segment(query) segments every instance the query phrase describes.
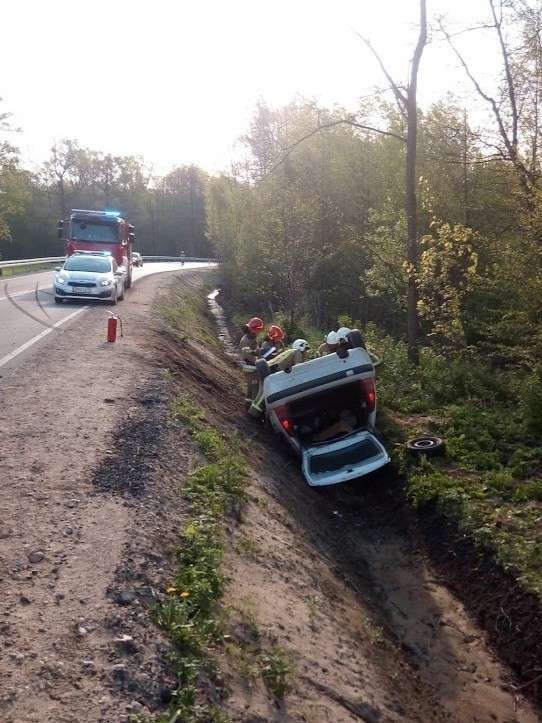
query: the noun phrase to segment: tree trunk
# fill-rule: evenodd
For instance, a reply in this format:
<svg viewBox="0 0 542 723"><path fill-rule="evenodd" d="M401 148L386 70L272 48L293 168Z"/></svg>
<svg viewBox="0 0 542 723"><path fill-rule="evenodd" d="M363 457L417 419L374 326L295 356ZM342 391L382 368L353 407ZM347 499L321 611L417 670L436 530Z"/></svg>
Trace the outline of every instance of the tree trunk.
<svg viewBox="0 0 542 723"><path fill-rule="evenodd" d="M406 161L406 179L405 187L406 193L408 281L407 296L407 333L408 355L409 362L413 364L419 364L418 334L417 289L417 277L419 257L419 252L417 232L416 158L417 146L417 79L421 58L427 39L426 0L420 0L420 32L411 67L410 81L407 96L407 138Z"/></svg>

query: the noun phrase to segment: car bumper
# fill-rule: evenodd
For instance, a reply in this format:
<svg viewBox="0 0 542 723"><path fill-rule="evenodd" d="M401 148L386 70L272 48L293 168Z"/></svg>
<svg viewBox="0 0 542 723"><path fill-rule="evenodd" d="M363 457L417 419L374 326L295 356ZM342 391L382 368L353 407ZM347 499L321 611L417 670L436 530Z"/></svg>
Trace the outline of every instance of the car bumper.
<svg viewBox="0 0 542 723"><path fill-rule="evenodd" d="M102 291L92 289L92 293L82 293L78 292L76 293L70 290L55 286L54 289L55 297L62 299L93 300L110 300L115 298L115 291L116 287L107 288Z"/></svg>

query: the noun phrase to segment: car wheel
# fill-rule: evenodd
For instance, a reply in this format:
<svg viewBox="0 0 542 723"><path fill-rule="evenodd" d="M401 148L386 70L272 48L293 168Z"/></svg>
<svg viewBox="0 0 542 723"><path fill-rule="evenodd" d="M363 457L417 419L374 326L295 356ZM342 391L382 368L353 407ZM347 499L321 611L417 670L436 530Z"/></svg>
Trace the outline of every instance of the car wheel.
<svg viewBox="0 0 542 723"><path fill-rule="evenodd" d="M55 297L54 300L56 304L60 304L63 303L63 299L59 298L60 297Z"/></svg>
<svg viewBox="0 0 542 723"><path fill-rule="evenodd" d="M427 457L443 456L445 453L445 443L443 439L436 437L427 436L413 439L407 442L407 448L411 454L417 456L424 455Z"/></svg>
<svg viewBox="0 0 542 723"><path fill-rule="evenodd" d="M113 305L117 305L118 301L118 293L116 287L115 290L114 297L110 300L110 304Z"/></svg>
<svg viewBox="0 0 542 723"><path fill-rule="evenodd" d="M271 372L267 360L263 359L258 359L255 364L256 372L260 381L262 381L269 376Z"/></svg>
<svg viewBox="0 0 542 723"><path fill-rule="evenodd" d="M360 331L355 328L348 333L347 337L350 343L351 348L361 348L365 349L366 348L364 340L362 335Z"/></svg>
<svg viewBox="0 0 542 723"><path fill-rule="evenodd" d="M119 301L125 300L124 299L125 292L124 285L123 283L122 286L122 290L120 294L117 291L117 297Z"/></svg>

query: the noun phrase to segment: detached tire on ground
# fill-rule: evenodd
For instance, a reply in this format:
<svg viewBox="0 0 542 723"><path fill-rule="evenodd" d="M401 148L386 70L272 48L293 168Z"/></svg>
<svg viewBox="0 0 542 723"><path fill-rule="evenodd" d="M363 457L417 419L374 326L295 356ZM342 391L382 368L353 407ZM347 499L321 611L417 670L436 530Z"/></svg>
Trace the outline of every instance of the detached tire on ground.
<svg viewBox="0 0 542 723"><path fill-rule="evenodd" d="M427 457L443 456L445 453L445 443L443 439L436 437L426 436L428 437L421 437L410 440L407 443L407 448L410 453L415 456L425 455Z"/></svg>
<svg viewBox="0 0 542 723"><path fill-rule="evenodd" d="M365 349L366 348L362 333L356 329L352 329L348 334L348 340L350 344L351 348L361 348Z"/></svg>
<svg viewBox="0 0 542 723"><path fill-rule="evenodd" d="M271 372L267 360L263 359L258 359L255 364L256 372L258 377L260 381L263 381L266 377L270 375Z"/></svg>

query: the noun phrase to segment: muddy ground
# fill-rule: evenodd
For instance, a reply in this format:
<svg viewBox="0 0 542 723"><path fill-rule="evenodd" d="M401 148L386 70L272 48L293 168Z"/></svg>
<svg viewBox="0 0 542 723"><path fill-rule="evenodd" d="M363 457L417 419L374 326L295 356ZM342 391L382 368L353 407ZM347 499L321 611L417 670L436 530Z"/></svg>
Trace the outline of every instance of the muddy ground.
<svg viewBox="0 0 542 723"><path fill-rule="evenodd" d="M223 605L229 621L228 638L213 652L221 671L213 683L202 683L203 695L213 699L232 721L296 721L340 723L344 721L489 721L533 723L541 718L536 702L541 650L540 610L478 550L431 514L419 520L404 502L404 482L392 471L320 495L306 486L296 461L286 455L264 426L244 416L240 368L228 354L164 334L156 303L161 296L191 294L210 271L185 271L141 278L120 308L125 336L113 344L105 342L107 310L98 306L77 317L72 326L21 363L1 370L2 424L0 455L0 722L5 723L121 722L145 713L158 718L176 690L168 639L153 625L148 607L163 598L175 572L175 548L186 512L178 492L199 458L189 434L171 422L169 403L175 394L187 394L205 409L208 422L229 437L240 435L250 442L251 485L247 507L241 520L227 520L228 549L225 568L230 580ZM239 650L268 650L274 647L288 652L295 666L284 701L276 701L259 674L239 657Z"/></svg>

